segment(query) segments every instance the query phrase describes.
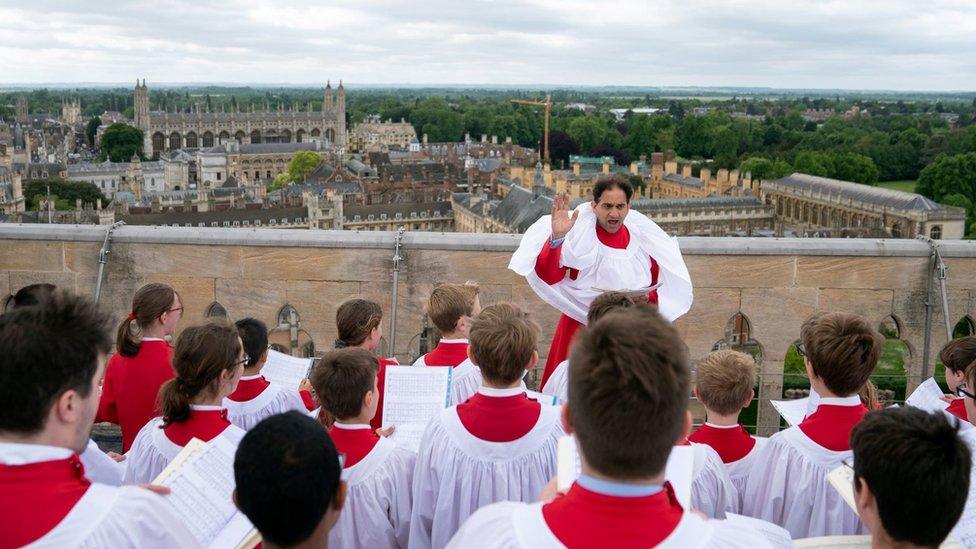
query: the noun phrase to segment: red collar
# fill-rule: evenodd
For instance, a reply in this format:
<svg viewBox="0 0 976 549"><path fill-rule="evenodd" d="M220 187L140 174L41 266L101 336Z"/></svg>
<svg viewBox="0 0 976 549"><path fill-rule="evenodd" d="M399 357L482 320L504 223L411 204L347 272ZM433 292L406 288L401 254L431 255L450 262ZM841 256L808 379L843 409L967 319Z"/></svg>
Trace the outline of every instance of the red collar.
<svg viewBox="0 0 976 549"><path fill-rule="evenodd" d="M814 442L831 451L850 451L850 434L854 426L859 423L867 412L867 408L862 405L850 406L830 405L820 404L816 411L799 424L800 430Z"/></svg>
<svg viewBox="0 0 976 549"><path fill-rule="evenodd" d="M425 355L424 360L425 364L429 366L449 366L456 367L467 359L468 342L446 343L442 341L433 350Z"/></svg>
<svg viewBox="0 0 976 549"><path fill-rule="evenodd" d="M37 540L45 535L58 525L84 495L91 483L85 476L83 464L76 454L66 459L41 462L15 466L0 464L0 516L4 517L5 525L1 547L21 547Z"/></svg>
<svg viewBox="0 0 976 549"><path fill-rule="evenodd" d="M175 444L183 447L193 438L197 438L204 442L208 442L220 434L231 425L227 418L227 412L224 408L219 410L192 410L188 419L184 421L173 423L163 429L167 438Z"/></svg>
<svg viewBox="0 0 976 549"><path fill-rule="evenodd" d="M255 399L266 389L271 385L262 375L251 379L241 379L238 384L237 389L230 395L227 398L235 402L246 402Z"/></svg>
<svg viewBox="0 0 976 549"><path fill-rule="evenodd" d="M718 428L704 423L687 439L691 442L705 444L713 448L720 456L724 463L731 463L740 460L750 453L757 442L743 426L739 425L729 428Z"/></svg>
<svg viewBox="0 0 976 549"><path fill-rule="evenodd" d="M949 413L965 421L968 421L968 414L966 410L963 398L957 398L952 400L946 410Z"/></svg>
<svg viewBox="0 0 976 549"><path fill-rule="evenodd" d="M344 468L348 468L358 463L368 455L379 441L379 436L373 431L372 427L356 429L338 427L334 426L329 430L329 434L333 441L339 453L345 454Z"/></svg>
<svg viewBox="0 0 976 549"><path fill-rule="evenodd" d="M654 495L642 497L618 497L601 494L587 490L577 483L572 486L566 495L560 496L543 506L542 511L545 522L555 537L570 549L606 546L611 539L615 547L639 549L656 546L673 532L682 518L683 511L670 485L666 483L664 490Z"/></svg>
<svg viewBox="0 0 976 549"><path fill-rule="evenodd" d="M504 397L492 397L477 393L465 402L457 406L457 413L462 424L469 433L480 439L492 442L510 442L525 436L536 424L541 414L541 404L528 398L525 393Z"/></svg>
<svg viewBox="0 0 976 549"><path fill-rule="evenodd" d="M611 233L603 229L597 222L596 227L597 236L601 243L612 248L623 249L628 246L630 239L629 231L623 223L621 226L615 233Z"/></svg>

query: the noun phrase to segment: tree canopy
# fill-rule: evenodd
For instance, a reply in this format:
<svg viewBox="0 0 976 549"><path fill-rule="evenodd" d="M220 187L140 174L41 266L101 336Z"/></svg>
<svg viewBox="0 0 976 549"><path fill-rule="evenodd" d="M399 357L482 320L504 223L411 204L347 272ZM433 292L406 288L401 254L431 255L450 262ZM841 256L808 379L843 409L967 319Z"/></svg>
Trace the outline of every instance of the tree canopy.
<svg viewBox="0 0 976 549"><path fill-rule="evenodd" d="M143 150L143 132L139 129L123 123L114 123L107 128L103 134L100 144L100 152L99 159L103 161L107 158L113 162L128 162L135 154L144 159Z"/></svg>
<svg viewBox="0 0 976 549"><path fill-rule="evenodd" d="M306 175L310 173L316 169L322 161L322 157L319 153L312 151L297 151L289 162L287 171L275 177L272 186L272 190L276 190L292 184L303 182Z"/></svg>

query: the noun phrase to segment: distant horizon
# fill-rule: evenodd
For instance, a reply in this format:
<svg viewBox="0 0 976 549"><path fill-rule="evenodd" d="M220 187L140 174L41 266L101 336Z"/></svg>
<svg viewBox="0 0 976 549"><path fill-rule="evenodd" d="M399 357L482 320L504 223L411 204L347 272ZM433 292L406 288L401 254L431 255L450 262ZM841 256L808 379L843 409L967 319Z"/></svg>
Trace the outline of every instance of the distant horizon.
<svg viewBox="0 0 976 549"><path fill-rule="evenodd" d="M433 82L426 83L390 82L357 83L342 81L343 86L348 89L441 89L565 91L681 91L736 92L760 92L765 93L788 92L796 93L809 92L823 94L840 92L848 93L941 94L971 94L976 98L976 89L869 88L811 87L735 86L727 85L666 85L596 84L552 84L542 83L520 84L492 83L455 83ZM196 87L235 88L242 87L263 89L270 88L317 89L325 87L327 81L315 82L179 81L164 81L154 82L146 79L148 88L179 88ZM0 93L18 90L53 89L67 89L134 88L136 79L129 81L90 81L72 82L62 81L40 82L0 82ZM338 82L332 82L333 89L338 86Z"/></svg>

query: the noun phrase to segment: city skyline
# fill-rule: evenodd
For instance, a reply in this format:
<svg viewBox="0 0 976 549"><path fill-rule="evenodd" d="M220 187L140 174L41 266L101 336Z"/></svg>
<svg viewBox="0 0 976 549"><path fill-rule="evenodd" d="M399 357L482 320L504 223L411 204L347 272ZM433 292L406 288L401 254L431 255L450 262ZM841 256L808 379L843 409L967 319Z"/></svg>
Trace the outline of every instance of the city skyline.
<svg viewBox="0 0 976 549"><path fill-rule="evenodd" d="M41 0L27 7L0 1L0 58L4 59L0 84L118 84L145 77L154 83L211 83L316 85L331 77L359 87L392 85L505 86L761 87L779 89L827 89L917 91L976 90L976 42L967 39L976 29L976 5L952 0L919 3L910 1L841 3L775 2L617 2L612 5L544 0L485 2L432 2L405 4L368 0L351 6L294 1L285 6L244 0L230 13L222 3L173 1L127 4L123 12L106 1L79 5Z"/></svg>

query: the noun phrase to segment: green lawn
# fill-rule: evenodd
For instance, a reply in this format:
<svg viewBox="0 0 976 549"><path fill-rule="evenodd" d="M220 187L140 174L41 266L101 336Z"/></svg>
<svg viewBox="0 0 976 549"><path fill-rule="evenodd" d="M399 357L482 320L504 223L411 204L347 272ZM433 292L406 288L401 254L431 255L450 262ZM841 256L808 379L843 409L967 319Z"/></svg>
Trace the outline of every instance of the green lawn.
<svg viewBox="0 0 976 549"><path fill-rule="evenodd" d="M901 180L899 181L891 181L878 183L878 186L895 190L907 192L915 192L916 182L915 180Z"/></svg>

